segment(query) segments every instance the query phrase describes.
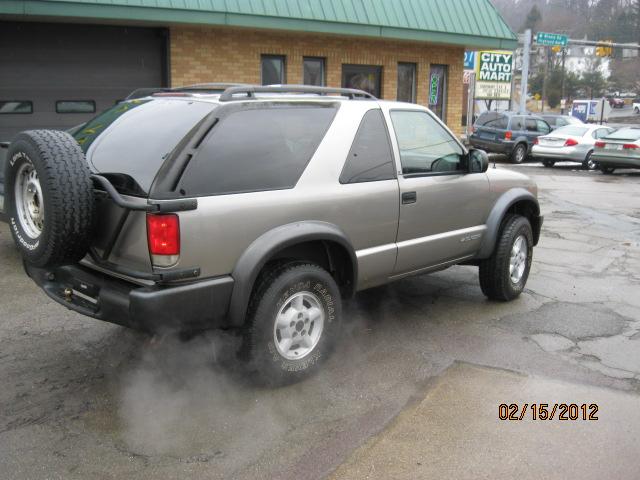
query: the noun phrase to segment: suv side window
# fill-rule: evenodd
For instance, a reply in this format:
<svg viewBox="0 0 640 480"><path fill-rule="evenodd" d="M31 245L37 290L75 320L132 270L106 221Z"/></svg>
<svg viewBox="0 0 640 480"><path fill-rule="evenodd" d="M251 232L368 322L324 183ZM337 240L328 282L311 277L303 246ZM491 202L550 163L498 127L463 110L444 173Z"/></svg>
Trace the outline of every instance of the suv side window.
<svg viewBox="0 0 640 480"><path fill-rule="evenodd" d="M526 131L529 132L537 132L538 130L537 126L537 122L535 119L527 118L525 119L525 123Z"/></svg>
<svg viewBox="0 0 640 480"><path fill-rule="evenodd" d="M517 116L515 116L511 118L511 125L510 129L516 131L522 131L524 130L523 117Z"/></svg>
<svg viewBox="0 0 640 480"><path fill-rule="evenodd" d="M313 105L276 104L266 108L258 107L235 111L222 118L199 148L195 156L189 163L183 176L181 187L187 195L214 195L293 188L302 174L332 122L337 110L333 105Z"/></svg>
<svg viewBox="0 0 640 480"><path fill-rule="evenodd" d="M403 174L408 175L414 174L453 173L464 171L464 151L455 139L428 113L420 111L394 110L390 113L398 144Z"/></svg>
<svg viewBox="0 0 640 480"><path fill-rule="evenodd" d="M498 117L485 123L485 126L498 129L502 129L506 130L508 126L508 119L506 116L502 115Z"/></svg>
<svg viewBox="0 0 640 480"><path fill-rule="evenodd" d="M541 120L536 120L537 126L537 131L543 134L543 135L549 133L551 129L550 128L550 127L545 121Z"/></svg>
<svg viewBox="0 0 640 480"><path fill-rule="evenodd" d="M396 178L390 144L384 118L380 109L373 109L366 112L361 122L339 179L341 184L356 183L387 180Z"/></svg>

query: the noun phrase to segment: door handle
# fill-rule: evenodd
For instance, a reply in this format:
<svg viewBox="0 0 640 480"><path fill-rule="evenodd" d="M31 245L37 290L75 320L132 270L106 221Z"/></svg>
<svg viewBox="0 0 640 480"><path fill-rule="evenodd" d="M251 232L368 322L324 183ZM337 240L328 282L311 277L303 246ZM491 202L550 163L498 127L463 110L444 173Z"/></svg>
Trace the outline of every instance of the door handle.
<svg viewBox="0 0 640 480"><path fill-rule="evenodd" d="M416 203L417 199L417 192L413 191L409 192L403 192L401 196L402 202L402 204L409 204Z"/></svg>

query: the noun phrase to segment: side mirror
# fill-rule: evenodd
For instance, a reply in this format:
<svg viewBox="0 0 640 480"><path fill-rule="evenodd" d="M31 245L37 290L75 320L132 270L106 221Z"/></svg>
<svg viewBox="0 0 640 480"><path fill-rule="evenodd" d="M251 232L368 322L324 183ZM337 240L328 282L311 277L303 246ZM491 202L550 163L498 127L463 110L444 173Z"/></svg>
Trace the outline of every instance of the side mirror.
<svg viewBox="0 0 640 480"><path fill-rule="evenodd" d="M468 164L470 173L483 173L487 171L489 164L489 159L487 154L484 150L474 149L470 149L468 155Z"/></svg>

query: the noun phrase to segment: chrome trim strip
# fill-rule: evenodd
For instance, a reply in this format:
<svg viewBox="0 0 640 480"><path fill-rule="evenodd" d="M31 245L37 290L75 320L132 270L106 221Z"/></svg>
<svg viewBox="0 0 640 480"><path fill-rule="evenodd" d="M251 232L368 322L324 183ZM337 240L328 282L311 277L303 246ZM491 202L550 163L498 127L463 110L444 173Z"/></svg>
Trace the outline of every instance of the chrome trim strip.
<svg viewBox="0 0 640 480"><path fill-rule="evenodd" d="M486 231L486 225L482 225L451 231L445 232L428 236L407 240L397 243L399 249L418 245L452 237L479 233L481 234Z"/></svg>

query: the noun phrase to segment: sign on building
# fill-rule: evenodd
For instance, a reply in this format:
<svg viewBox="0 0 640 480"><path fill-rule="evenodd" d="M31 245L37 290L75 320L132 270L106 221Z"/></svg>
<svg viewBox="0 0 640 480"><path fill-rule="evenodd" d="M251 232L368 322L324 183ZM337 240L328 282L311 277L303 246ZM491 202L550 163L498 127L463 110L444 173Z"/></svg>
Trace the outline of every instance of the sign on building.
<svg viewBox="0 0 640 480"><path fill-rule="evenodd" d="M429 101L429 106L438 105L438 100L440 84L440 77L437 73L433 73L430 78Z"/></svg>
<svg viewBox="0 0 640 480"><path fill-rule="evenodd" d="M475 70L476 53L478 53L474 51L465 51L464 54L464 64L463 69L466 70Z"/></svg>
<svg viewBox="0 0 640 480"><path fill-rule="evenodd" d="M475 97L477 99L510 100L511 96L511 87L513 71L513 53L508 51L480 51L477 55Z"/></svg>

